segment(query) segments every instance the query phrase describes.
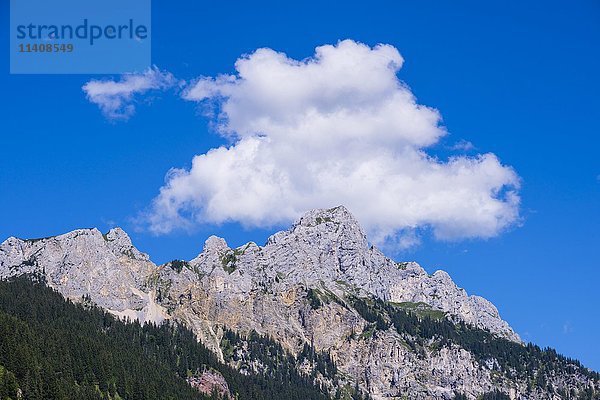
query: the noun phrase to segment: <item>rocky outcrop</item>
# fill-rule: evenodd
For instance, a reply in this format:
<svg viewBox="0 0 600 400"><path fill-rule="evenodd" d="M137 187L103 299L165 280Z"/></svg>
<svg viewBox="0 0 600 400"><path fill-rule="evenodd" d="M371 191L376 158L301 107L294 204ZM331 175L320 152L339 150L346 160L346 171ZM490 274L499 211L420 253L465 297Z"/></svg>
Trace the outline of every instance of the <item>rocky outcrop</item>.
<svg viewBox="0 0 600 400"><path fill-rule="evenodd" d="M254 331L271 337L296 354L308 343L317 350L329 352L340 370L340 385L358 385L375 399L400 399L407 395L412 399L450 399L457 391L473 397L496 388L512 393L514 398L526 398L527 382L514 380L498 372L493 360L483 364L470 352L454 344L444 346L426 345L417 351L406 343L406 338L393 329L373 332L370 325L352 305L350 298L373 298L391 304L421 308L442 318L447 318L489 331L497 336L520 344L520 338L500 316L496 308L484 298L469 295L455 284L446 272L438 271L431 275L414 262L398 262L386 257L376 247L371 246L356 219L343 207L309 211L288 230L272 235L263 247L252 242L232 250L222 238L208 237L201 253L193 260L156 266L148 258L133 247L129 238L121 229L114 229L103 235L96 229L79 230L55 237L36 240L7 239L0 247L0 277L4 278L24 273L37 273L45 276L48 284L69 298L78 299L85 295L99 305L120 316L155 322L168 318L187 324L203 342L224 360L220 344L224 328L243 333ZM548 394L530 398L553 398Z"/></svg>
<svg viewBox="0 0 600 400"><path fill-rule="evenodd" d="M197 389L199 392L209 396L216 394L222 399L227 400L233 400L228 385L223 376L217 371L209 370L211 371L205 371L196 376L192 376L187 379L188 384Z"/></svg>
<svg viewBox="0 0 600 400"><path fill-rule="evenodd" d="M168 317L163 308L154 302L155 296L152 290L144 290L148 277L156 270L156 266L150 261L148 255L141 253L133 246L129 237L121 228L114 228L104 235L96 229L79 229L66 234L42 239L24 240L11 237L0 245L0 278L26 273L41 274L46 280L47 284L72 300L79 300L84 296L88 296L98 305L120 316L145 321L159 322Z"/></svg>

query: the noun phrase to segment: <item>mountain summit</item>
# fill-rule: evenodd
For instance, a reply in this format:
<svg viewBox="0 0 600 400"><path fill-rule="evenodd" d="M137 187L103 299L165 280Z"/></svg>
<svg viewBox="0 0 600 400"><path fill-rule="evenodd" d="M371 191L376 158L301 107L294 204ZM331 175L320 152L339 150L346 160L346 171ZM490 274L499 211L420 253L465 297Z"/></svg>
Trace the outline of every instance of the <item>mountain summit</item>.
<svg viewBox="0 0 600 400"><path fill-rule="evenodd" d="M370 245L359 223L344 206L309 211L287 230L273 234L263 247L252 243L230 249L225 240L214 236L208 238L201 253L191 261L175 260L159 267L135 248L124 231L117 227L103 235L96 229L83 229L53 237L31 240L10 238L0 245L0 278L34 273L44 277L48 285L76 302L84 296L115 315L158 323L169 319L184 324L223 361L240 370L261 368L244 347L230 348L224 338L226 330L246 335L252 332L271 337L292 353L298 355L308 346L331 356L340 372L334 379L312 372L316 379L339 395L345 386L357 387L375 399L447 399L464 395L471 399L497 389L514 399L554 399L559 393L597 393L600 389L597 375L565 358L522 343L519 337L500 316L495 306L481 297L469 295L455 284L445 271L437 271L430 276L415 262L398 262L386 257L375 247Z"/></svg>

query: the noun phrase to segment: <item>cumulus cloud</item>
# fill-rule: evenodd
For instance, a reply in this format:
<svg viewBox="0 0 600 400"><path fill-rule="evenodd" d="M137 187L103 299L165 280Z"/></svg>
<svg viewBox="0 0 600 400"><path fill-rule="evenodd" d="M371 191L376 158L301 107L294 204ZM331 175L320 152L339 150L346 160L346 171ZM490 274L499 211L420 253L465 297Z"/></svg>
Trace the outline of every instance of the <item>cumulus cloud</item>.
<svg viewBox="0 0 600 400"><path fill-rule="evenodd" d="M126 74L122 76L119 81L109 80L92 80L86 83L82 88L86 95L89 101L97 105L105 116L112 120L122 119L126 120L134 114L135 110L134 100L136 95L144 94L152 90L164 90L174 86L177 82L172 74L160 70L156 67L153 67L140 74Z"/></svg>
<svg viewBox="0 0 600 400"><path fill-rule="evenodd" d="M418 231L431 230L438 239L485 238L495 236L519 219L519 178L512 168L502 165L496 156L490 153L469 157L456 155L445 161L430 156L426 151L446 134L438 110L418 104L410 89L396 76L404 61L397 49L389 45L369 46L348 40L319 47L311 58L296 61L282 53L263 47L235 62L236 74L199 78L184 91L183 98L216 107L215 125L218 132L231 140L230 144L193 157L191 168L170 170L148 216L151 231L165 233L177 228L202 223L240 222L246 225L263 227L288 223L310 208L323 208L344 204L350 209L377 242L392 242L404 247L418 243Z"/></svg>
<svg viewBox="0 0 600 400"><path fill-rule="evenodd" d="M470 151L475 150L475 146L470 142L466 140L462 139L450 146L451 151L452 150L463 151Z"/></svg>

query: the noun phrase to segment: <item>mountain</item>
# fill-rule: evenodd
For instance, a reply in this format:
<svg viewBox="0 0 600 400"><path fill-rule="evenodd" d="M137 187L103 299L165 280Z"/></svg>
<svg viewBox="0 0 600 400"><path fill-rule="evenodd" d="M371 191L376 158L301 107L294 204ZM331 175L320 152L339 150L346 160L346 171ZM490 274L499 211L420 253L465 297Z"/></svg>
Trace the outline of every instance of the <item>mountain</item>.
<svg viewBox="0 0 600 400"><path fill-rule="evenodd" d="M294 358L274 341L254 335L246 340L255 355L269 366L268 373L243 373L220 362L215 355L199 342L190 330L179 324L140 324L136 322L125 322L86 300L79 303L70 302L57 292L45 285L40 277L22 276L0 282L0 399L56 400L129 399L141 400L176 399L223 400L262 400L282 398L292 400L327 400L327 395L310 376L300 373ZM227 337L236 338L231 332L226 332ZM322 365L333 367L332 361Z"/></svg>
<svg viewBox="0 0 600 400"><path fill-rule="evenodd" d="M124 231L116 227L104 235L96 229L81 229L59 236L30 240L10 238L0 245L0 279L31 273L43 277L48 285L70 300L79 301L84 297L116 316L156 323L167 321L180 323L193 331L201 342L215 353L219 360L244 373L264 373L268 367L251 351L248 340L253 337L268 338L296 357L299 371L311 377L333 397L355 389L375 399L439 399L462 398L563 399L600 399L600 377L577 362L530 344L526 346L490 302L478 296L470 296L455 284L446 272L438 271L430 276L415 262L395 262L370 245L360 225L347 209L341 206L331 209L309 211L287 230L273 234L262 248L252 242L232 250L223 239L212 236L207 240L201 253L191 261L175 260L159 267L135 248ZM333 361L336 372L319 367L316 353Z"/></svg>

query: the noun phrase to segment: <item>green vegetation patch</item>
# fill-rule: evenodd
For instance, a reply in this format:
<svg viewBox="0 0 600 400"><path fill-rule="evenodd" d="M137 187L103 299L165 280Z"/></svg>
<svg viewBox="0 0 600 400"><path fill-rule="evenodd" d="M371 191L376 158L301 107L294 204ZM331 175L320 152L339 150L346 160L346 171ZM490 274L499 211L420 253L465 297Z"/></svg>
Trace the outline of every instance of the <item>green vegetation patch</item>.
<svg viewBox="0 0 600 400"><path fill-rule="evenodd" d="M320 308L325 304L330 304L328 303L334 302L340 305L345 308L348 308L344 301L338 297L335 293L330 290L326 288L316 289L318 288L312 288L307 290L307 295L306 297L312 309L316 310Z"/></svg>
<svg viewBox="0 0 600 400"><path fill-rule="evenodd" d="M332 218L328 217L317 217L316 219L316 223L317 225L328 222L333 222Z"/></svg>
<svg viewBox="0 0 600 400"><path fill-rule="evenodd" d="M224 270L230 274L234 272L236 268L237 257L234 251L229 251L222 255L221 258L221 263Z"/></svg>
<svg viewBox="0 0 600 400"><path fill-rule="evenodd" d="M1 365L0 366L0 399L5 400L17 399L20 389L14 374Z"/></svg>
<svg viewBox="0 0 600 400"><path fill-rule="evenodd" d="M389 302L390 305L415 313L418 317L428 317L432 319L437 320L442 319L446 317L446 313L444 311L432 308L430 305L423 302L401 302L397 303L393 302Z"/></svg>
<svg viewBox="0 0 600 400"><path fill-rule="evenodd" d="M366 324L360 336L361 339L368 339L372 337L377 329L377 325L373 323Z"/></svg>
<svg viewBox="0 0 600 400"><path fill-rule="evenodd" d="M533 384L543 390L547 390L549 380L555 375L581 375L595 382L595 386L600 384L600 374L583 367L579 361L567 358L548 348L544 349L532 344L524 345L497 336L488 331L480 329L462 322L454 322L434 312L421 303L389 303L376 298L359 298L355 297L350 299L354 308L366 321L376 325L376 329L383 330L393 327L415 352L422 352L425 347L432 348L432 339L436 348L453 345L457 345L468 351L482 364L487 360L494 359L498 362L501 371L505 374L526 379L535 375L536 379ZM580 385L578 399L591 399L598 393L590 392L590 388ZM503 399L502 393L494 393L485 399Z"/></svg>
<svg viewBox="0 0 600 400"><path fill-rule="evenodd" d="M135 399L155 400L162 399L215 399L219 397L205 396L187 384L186 378L207 370L217 371L224 377L237 400L271 400L276 399L305 400L325 400L333 398L309 376L302 375L297 368L296 360L282 349L278 343L256 334L247 342L251 357L270 367L264 372L243 374L232 368L219 362L217 357L202 344L191 331L181 325L165 323L159 326L153 324L125 323L93 304L84 305L66 300L57 292L41 283L35 283L26 276L7 281L0 281L0 399L15 398L15 390L22 389L23 399L33 400L52 399L98 400ZM229 333L222 343L226 349L236 346L236 336ZM335 371L334 365L324 365L324 372ZM322 363L328 364L326 355L319 355ZM234 358L233 350L225 353Z"/></svg>
<svg viewBox="0 0 600 400"><path fill-rule="evenodd" d="M191 268L189 262L182 260L181 260L176 259L171 261L168 265L179 274L182 271L184 267L188 269L190 269Z"/></svg>
<svg viewBox="0 0 600 400"><path fill-rule="evenodd" d="M220 259L223 269L230 274L236 270L236 264L240 255L243 255L248 248L249 244L247 244L244 248L232 249L228 250L221 255Z"/></svg>
<svg viewBox="0 0 600 400"><path fill-rule="evenodd" d="M406 270L409 264L409 262L399 262L397 263L396 264L397 268L402 270Z"/></svg>
<svg viewBox="0 0 600 400"><path fill-rule="evenodd" d="M322 295L320 291L317 289L309 289L307 292L307 299L310 305L313 310L316 310L322 307L323 303L321 299Z"/></svg>

